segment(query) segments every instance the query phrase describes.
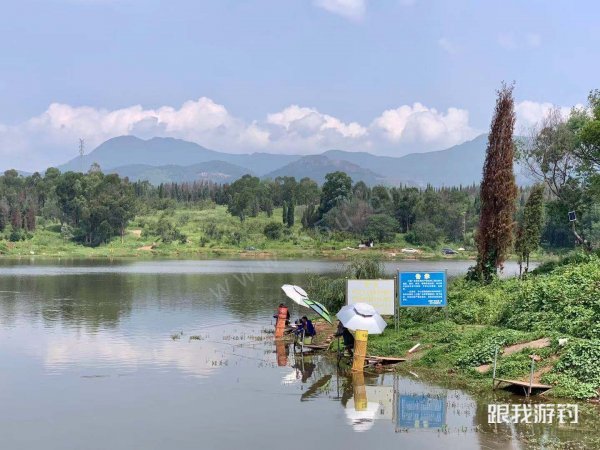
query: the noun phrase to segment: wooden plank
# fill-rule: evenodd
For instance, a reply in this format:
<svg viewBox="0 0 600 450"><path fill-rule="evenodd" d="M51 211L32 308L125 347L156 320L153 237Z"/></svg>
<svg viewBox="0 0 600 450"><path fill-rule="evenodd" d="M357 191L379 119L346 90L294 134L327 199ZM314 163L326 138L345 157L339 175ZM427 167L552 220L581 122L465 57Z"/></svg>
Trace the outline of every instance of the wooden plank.
<svg viewBox="0 0 600 450"><path fill-rule="evenodd" d="M406 358L392 357L372 356L366 356L366 359L372 359L381 361L392 362L402 362L406 361Z"/></svg>
<svg viewBox="0 0 600 450"><path fill-rule="evenodd" d="M528 387L527 388L531 386L532 389L543 389L547 390L553 388L551 387L553 386L536 383L534 383L530 385L530 383L526 381L522 381L496 378L495 381L499 383L506 383L510 385L520 386L524 387Z"/></svg>
<svg viewBox="0 0 600 450"><path fill-rule="evenodd" d="M305 344L304 347L309 349L316 350L324 350L328 348L330 346L328 345L309 344Z"/></svg>

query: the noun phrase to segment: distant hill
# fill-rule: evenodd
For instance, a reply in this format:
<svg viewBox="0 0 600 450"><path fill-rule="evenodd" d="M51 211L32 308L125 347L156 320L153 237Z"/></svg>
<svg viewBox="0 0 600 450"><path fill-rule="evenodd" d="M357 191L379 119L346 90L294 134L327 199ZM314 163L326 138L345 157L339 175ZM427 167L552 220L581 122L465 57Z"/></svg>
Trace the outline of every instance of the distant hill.
<svg viewBox="0 0 600 450"><path fill-rule="evenodd" d="M226 153L208 149L194 143L172 138L155 138L144 140L131 136L123 136L110 139L93 150L90 154L75 158L58 168L62 171L85 171L96 161L105 172L116 172L134 179L147 179L154 183L172 181L190 181L194 179L208 179L219 182L230 182L244 174L251 173L261 177L294 176L299 179L307 176L322 184L326 173L338 170L346 171L355 181L362 180L367 184L412 185L424 187L428 184L438 187L477 184L481 179L488 135L480 135L474 139L444 150L425 153L414 153L399 157L379 156L364 152L352 152L340 150L330 150L318 155L287 155L263 153L241 154ZM529 180L519 174L520 169L516 168L518 184L529 184Z"/></svg>
<svg viewBox="0 0 600 450"><path fill-rule="evenodd" d="M387 183L393 185L404 184L446 186L467 185L480 182L487 143L487 135L481 135L474 139L444 150L424 153L414 153L399 157L378 156L362 152L351 152L336 150L326 151L324 155L337 159L349 161L361 167L366 167L384 177Z"/></svg>
<svg viewBox="0 0 600 450"><path fill-rule="evenodd" d="M363 152L350 152L338 150L326 151L323 155L333 158L348 161L362 167L366 167L384 177L387 183L392 185L405 184L423 186L430 184L437 187L478 184L481 180L487 145L487 135L483 134L471 140L444 150L422 153L414 153L399 157L378 156ZM517 183L525 185L532 182L522 175L520 167L516 166L515 171Z"/></svg>
<svg viewBox="0 0 600 450"><path fill-rule="evenodd" d="M113 171L115 168L134 165L161 166L171 165L186 166L212 161L222 161L246 168L247 172L251 172L262 175L300 158L300 155L273 155L265 153L241 154L233 154L220 152L208 149L195 143L173 138L154 138L145 140L132 136L121 136L107 140L91 152L83 157L76 157L58 168L62 171L87 171L94 162L98 163L103 171Z"/></svg>
<svg viewBox="0 0 600 450"><path fill-rule="evenodd" d="M117 173L122 176L127 176L131 181L142 180L146 180L155 185L162 183L177 182L191 182L197 180L205 180L220 183L230 183L235 180L250 172L245 168L236 165L221 161L207 161L209 162L195 164L187 166L172 165L156 166L141 164L136 164L118 167L107 171Z"/></svg>
<svg viewBox="0 0 600 450"><path fill-rule="evenodd" d="M263 178L275 178L279 176L293 176L298 180L307 176L320 184L324 182L326 174L331 172L340 171L344 172L350 176L354 182L359 181L363 181L369 185L373 185L385 182L384 178L369 169L361 167L351 162L344 160L333 159L324 155L310 155L301 158L284 166L277 170L266 174Z"/></svg>

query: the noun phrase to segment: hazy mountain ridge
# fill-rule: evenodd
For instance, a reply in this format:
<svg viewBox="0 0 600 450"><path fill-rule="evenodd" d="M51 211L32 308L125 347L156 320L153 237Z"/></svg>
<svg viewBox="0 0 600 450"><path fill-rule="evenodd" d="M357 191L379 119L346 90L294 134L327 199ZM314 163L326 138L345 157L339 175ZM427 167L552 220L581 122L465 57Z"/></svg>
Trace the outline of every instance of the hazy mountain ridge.
<svg viewBox="0 0 600 450"><path fill-rule="evenodd" d="M107 140L91 152L83 157L76 157L65 164L58 167L61 171L73 170L78 171L87 170L93 162L98 163L104 171L112 171L116 168L140 164L157 167L175 165L182 167L213 161L220 161L246 168L250 172L262 175L274 170L302 157L302 155L277 155L265 153L241 154L235 154L220 152L208 149L192 142L171 138L153 138L145 140L132 136L121 136Z"/></svg>
<svg viewBox="0 0 600 450"><path fill-rule="evenodd" d="M226 153L208 149L195 143L173 138L155 138L144 140L131 136L123 136L109 139L87 155L75 158L58 168L62 170L86 171L94 161L106 172L115 172L135 180L146 179L154 183L176 181L191 181L195 179L205 179L220 182L231 182L247 173L266 178L281 176L308 177L322 183L326 173L338 170L348 173L355 182L361 180L370 185L379 184L395 185L404 184L420 186L445 186L468 185L480 182L487 143L487 135L480 135L474 139L444 150L422 153L414 153L398 157L374 155L366 152L354 152L339 150L330 150L314 155L287 155L263 153L241 154ZM529 183L524 177L517 175L518 183Z"/></svg>
<svg viewBox="0 0 600 450"><path fill-rule="evenodd" d="M179 182L191 182L197 180L205 180L220 183L230 183L250 172L246 168L222 161L207 161L209 162L195 164L187 166L174 165L154 166L143 164L136 164L118 167L106 171L128 177L131 181L146 180L155 185L162 183Z"/></svg>
<svg viewBox="0 0 600 450"><path fill-rule="evenodd" d="M297 179L308 177L320 184L324 182L326 174L331 172L340 171L344 172L350 176L354 181L362 180L369 185L373 185L387 182L385 178L369 169L360 166L346 160L332 159L324 154L319 155L311 155L305 156L284 166L277 170L266 174L264 178L275 178L279 176L293 176Z"/></svg>

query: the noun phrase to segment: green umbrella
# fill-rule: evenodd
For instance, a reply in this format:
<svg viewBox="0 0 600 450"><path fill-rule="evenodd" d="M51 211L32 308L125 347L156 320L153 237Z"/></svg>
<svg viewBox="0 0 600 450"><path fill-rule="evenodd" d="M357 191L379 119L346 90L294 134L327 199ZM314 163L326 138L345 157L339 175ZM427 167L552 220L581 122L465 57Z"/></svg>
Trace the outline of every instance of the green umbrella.
<svg viewBox="0 0 600 450"><path fill-rule="evenodd" d="M332 324L331 314L329 312L325 306L318 302L307 298L303 300L309 307L321 317L331 324Z"/></svg>

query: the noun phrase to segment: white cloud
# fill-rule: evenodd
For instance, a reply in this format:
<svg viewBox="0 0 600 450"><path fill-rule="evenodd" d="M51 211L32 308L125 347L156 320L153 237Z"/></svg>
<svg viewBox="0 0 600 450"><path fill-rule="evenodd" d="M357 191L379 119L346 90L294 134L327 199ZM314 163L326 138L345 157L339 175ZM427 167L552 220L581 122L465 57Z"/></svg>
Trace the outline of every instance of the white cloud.
<svg viewBox="0 0 600 450"><path fill-rule="evenodd" d="M330 12L352 20L359 20L363 18L366 12L367 0L314 0L315 5Z"/></svg>
<svg viewBox="0 0 600 450"><path fill-rule="evenodd" d="M345 120L320 112L317 108L291 105L260 120L246 121L231 114L226 107L205 97L185 102L178 108L170 106L148 108L138 105L112 110L83 106L53 103L43 113L17 125L0 125L0 154L4 168L15 167L22 170L42 170L49 166L63 163L77 155L79 138L85 138L88 153L107 139L122 135L133 135L146 139L156 136L173 137L192 141L213 149L237 153L259 151L302 154L316 153L334 148L396 155L440 149L462 142L477 135L479 131L470 126L468 110L451 108L444 112L416 103L387 110L366 124Z"/></svg>
<svg viewBox="0 0 600 450"><path fill-rule="evenodd" d="M413 106L405 105L398 108L384 111L381 115L373 121L371 128L382 132L388 141L425 149L441 148L459 143L474 137L479 133L469 125L469 116L468 111L462 109L450 108L444 113L432 108L428 108L420 103L414 103Z"/></svg>
<svg viewBox="0 0 600 450"><path fill-rule="evenodd" d="M355 122L347 124L336 118L326 114L322 114L314 108L301 107L297 105L292 105L279 112L267 115L267 123L281 126L290 132L295 133L308 133L312 134L322 132L332 131L337 133L344 138L359 138L364 136L367 132L366 128Z"/></svg>
<svg viewBox="0 0 600 450"><path fill-rule="evenodd" d="M557 108L559 109L563 117L567 117L571 111L571 107L563 106L558 106L548 102L538 102L526 100L515 104L515 112L516 116L515 133L520 134L526 133L533 127L539 124L549 113L552 109ZM578 104L575 108L582 108L584 105Z"/></svg>

